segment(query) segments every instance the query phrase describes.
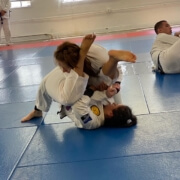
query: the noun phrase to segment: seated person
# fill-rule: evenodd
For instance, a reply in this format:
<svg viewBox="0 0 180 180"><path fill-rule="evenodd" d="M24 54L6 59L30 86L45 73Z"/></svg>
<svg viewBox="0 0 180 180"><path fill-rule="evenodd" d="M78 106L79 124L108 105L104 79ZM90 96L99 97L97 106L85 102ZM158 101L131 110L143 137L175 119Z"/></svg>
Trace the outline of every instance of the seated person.
<svg viewBox="0 0 180 180"><path fill-rule="evenodd" d="M168 23L167 21L163 20L158 22L157 22L154 27L154 29L157 35L156 39L152 47L152 49L150 53L156 70L162 73L172 74L173 73L180 73L180 37L179 39L180 32L176 32L173 36L171 27Z"/></svg>

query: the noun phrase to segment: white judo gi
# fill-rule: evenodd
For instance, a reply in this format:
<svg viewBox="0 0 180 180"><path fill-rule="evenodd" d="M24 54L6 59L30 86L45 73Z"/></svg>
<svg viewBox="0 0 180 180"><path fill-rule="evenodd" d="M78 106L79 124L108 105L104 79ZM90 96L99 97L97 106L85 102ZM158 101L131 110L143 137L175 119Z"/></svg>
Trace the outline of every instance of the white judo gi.
<svg viewBox="0 0 180 180"><path fill-rule="evenodd" d="M180 73L180 38L176 36L165 34L167 33L159 33L157 36L155 41L152 47L152 49L150 53L156 70L158 70L158 56L159 58L160 65L161 65L164 72L165 73L169 74L174 73Z"/></svg>
<svg viewBox="0 0 180 180"><path fill-rule="evenodd" d="M63 105L71 105L73 104L83 95L87 85L88 79L88 75L84 74L86 75L83 77L79 76L74 70L71 70L70 73L66 73L62 71L60 67L56 67L56 68L51 71L51 72L47 74L40 84L36 100L36 107L41 110L45 112L47 112L49 109L53 100L58 103L62 104Z"/></svg>
<svg viewBox="0 0 180 180"><path fill-rule="evenodd" d="M47 112L49 109L52 102L53 101L57 102L61 105L69 106L73 105L76 101L82 97L86 88L87 84L96 85L101 82L106 82L107 85L110 85L116 81L114 80L121 82L122 78L122 72L120 67L119 66L119 71L116 77L117 78L113 80L103 74L101 69L104 63L108 61L109 58L107 50L100 46L95 44L92 44L88 53L88 57L90 61L92 66L99 74L97 78L90 77L86 74L84 72L85 76L83 77L79 76L74 70L71 70L70 73L66 73L62 72L61 68L57 67L48 74L45 77L42 81L40 85L36 99L36 104L35 104L37 108L45 112Z"/></svg>
<svg viewBox="0 0 180 180"><path fill-rule="evenodd" d="M114 103L114 98L108 98L106 94L106 91L94 91L93 95L90 98L88 95L84 95L71 107L69 107L65 110L67 115L70 119L74 121L75 125L79 128L88 129L95 129L100 127L103 126L105 119L104 115L104 111L103 106L105 105ZM115 81L116 81L116 79L112 80Z"/></svg>
<svg viewBox="0 0 180 180"><path fill-rule="evenodd" d="M71 107L69 107L65 110L67 115L70 119L74 121L75 125L79 128L88 129L94 129L98 128L104 124L104 119L105 121L103 106L114 102L114 98L108 98L106 95L106 91L95 91L91 97L84 95ZM98 71L102 66L105 62L107 62L109 58L107 50L100 46L93 44L90 49L88 53L88 58L89 58L91 62L93 67ZM102 70L100 70L98 77L89 77L89 84L97 85L98 83L102 81L108 85L110 85L116 82L121 82L122 78L122 71L120 65L118 68L118 72L117 76L113 79L112 79L108 77L103 74Z"/></svg>
<svg viewBox="0 0 180 180"><path fill-rule="evenodd" d="M8 46L11 42L11 37L10 26L9 21L10 13L10 9L11 5L9 0L0 0L0 13L3 10L7 12L1 17L3 19L0 19L0 42L1 40L1 33L2 27L4 32L6 42Z"/></svg>
<svg viewBox="0 0 180 180"><path fill-rule="evenodd" d="M90 97L86 95L83 95L70 109L66 109L66 113L69 118L74 121L75 125L79 128L88 129L94 129L98 128L104 124L104 120L105 120L104 114L103 105L106 105L111 102L109 102L107 97L105 91L101 92L99 91L95 91L93 95Z"/></svg>

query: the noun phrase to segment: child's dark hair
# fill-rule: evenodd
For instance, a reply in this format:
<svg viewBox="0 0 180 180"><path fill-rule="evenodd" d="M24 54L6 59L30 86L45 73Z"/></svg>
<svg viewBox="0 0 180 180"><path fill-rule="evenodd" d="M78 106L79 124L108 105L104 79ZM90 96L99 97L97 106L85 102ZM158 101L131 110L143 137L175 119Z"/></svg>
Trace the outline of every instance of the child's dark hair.
<svg viewBox="0 0 180 180"><path fill-rule="evenodd" d="M77 64L79 59L79 55L80 49L78 45L68 42L65 42L63 43L57 47L56 52L55 50L54 55L55 59L57 62L60 61L68 65L69 67L74 68L75 68Z"/></svg>
<svg viewBox="0 0 180 180"><path fill-rule="evenodd" d="M137 124L137 119L135 115L133 115L131 108L127 106L124 105L118 108L113 110L113 117L109 118L106 118L104 124L104 126L109 127L129 127L133 126Z"/></svg>
<svg viewBox="0 0 180 180"><path fill-rule="evenodd" d="M73 43L69 42L65 42L59 45L54 53L54 57L57 65L58 61L60 61L66 64L73 69L74 68L77 66L80 56L80 47L77 45ZM97 76L97 74L91 65L91 62L86 58L84 62L84 72L90 76Z"/></svg>
<svg viewBox="0 0 180 180"><path fill-rule="evenodd" d="M164 22L168 22L166 20L162 20L158 22L154 25L154 30L156 33L157 35L158 33L158 29L161 28L161 27Z"/></svg>

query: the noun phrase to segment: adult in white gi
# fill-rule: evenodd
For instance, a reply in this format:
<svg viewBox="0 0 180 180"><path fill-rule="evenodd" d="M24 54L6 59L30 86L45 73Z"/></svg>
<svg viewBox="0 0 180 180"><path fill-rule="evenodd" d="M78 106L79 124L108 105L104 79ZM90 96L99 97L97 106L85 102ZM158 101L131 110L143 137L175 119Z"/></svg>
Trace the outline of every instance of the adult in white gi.
<svg viewBox="0 0 180 180"><path fill-rule="evenodd" d="M180 32L176 32L173 36L171 27L168 23L167 21L163 20L158 22L157 22L154 27L155 31L157 35L156 39L152 47L152 49L150 53L156 70L160 71L161 73L165 73L169 74L174 73L180 73L180 36L179 38Z"/></svg>
<svg viewBox="0 0 180 180"><path fill-rule="evenodd" d="M1 30L3 29L5 37L6 43L8 45L10 45L11 41L11 37L10 26L9 22L10 14L10 9L11 5L9 0L0 0L0 42L1 40Z"/></svg>

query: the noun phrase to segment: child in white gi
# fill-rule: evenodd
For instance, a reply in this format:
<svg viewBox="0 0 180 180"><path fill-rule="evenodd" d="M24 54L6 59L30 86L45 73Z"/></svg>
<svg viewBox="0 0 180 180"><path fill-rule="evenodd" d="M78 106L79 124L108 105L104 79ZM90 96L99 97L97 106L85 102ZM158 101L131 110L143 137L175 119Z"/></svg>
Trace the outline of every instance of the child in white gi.
<svg viewBox="0 0 180 180"><path fill-rule="evenodd" d="M92 89L88 89L86 90L84 95L73 105L71 109L70 108L66 110L68 117L72 119L75 123L75 125L79 128L90 129L94 129L98 128L102 126L113 127L129 127L137 124L137 120L136 116L134 116L130 108L127 106L119 104L112 103L110 99L107 99L113 97L117 92L116 87L114 86L109 86L107 90L102 92L103 91L93 91Z"/></svg>
<svg viewBox="0 0 180 180"><path fill-rule="evenodd" d="M156 39L152 47L151 54L154 65L156 70L160 71L161 73L165 73L169 74L174 73L180 73L180 37L179 39L180 32L176 32L173 36L171 27L168 23L167 21L163 20L161 21L157 22L154 27L155 31L157 35Z"/></svg>
<svg viewBox="0 0 180 180"><path fill-rule="evenodd" d="M91 45L96 37L95 35L86 35L83 40L80 49L77 45L68 43L68 45L64 44L59 46L54 54L56 62L60 66L58 66L53 70L49 73L46 76L42 81L39 88L37 96L34 110L24 117L22 118L21 122L25 122L30 120L35 117L42 117L42 112L48 112L49 109L53 100L63 105L71 105L79 99L83 94L86 88L89 76L83 72L84 68L84 61L88 51ZM63 61L57 61L59 59Z"/></svg>

